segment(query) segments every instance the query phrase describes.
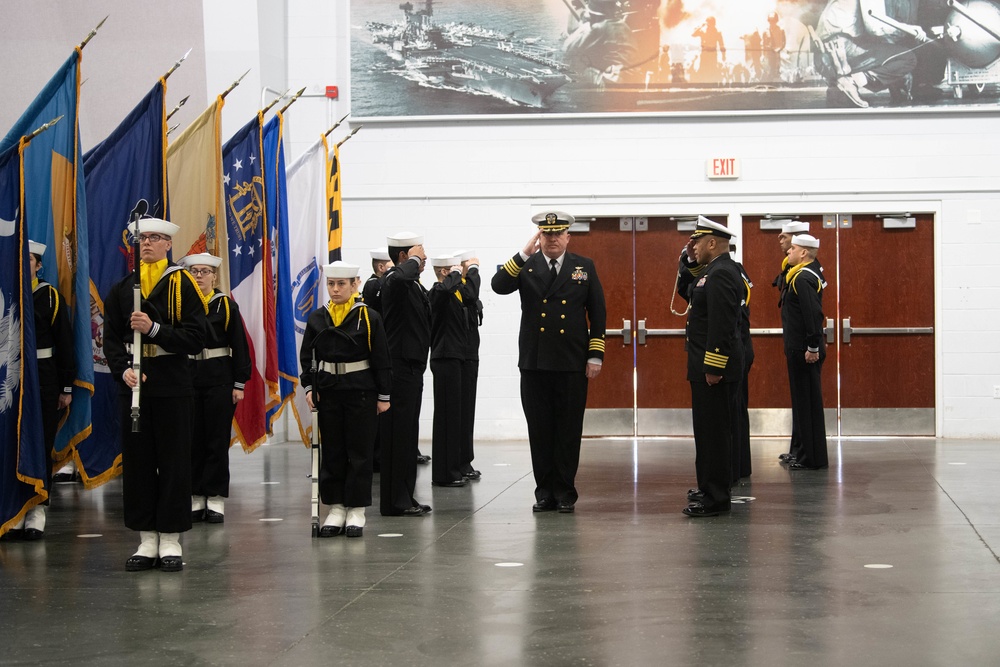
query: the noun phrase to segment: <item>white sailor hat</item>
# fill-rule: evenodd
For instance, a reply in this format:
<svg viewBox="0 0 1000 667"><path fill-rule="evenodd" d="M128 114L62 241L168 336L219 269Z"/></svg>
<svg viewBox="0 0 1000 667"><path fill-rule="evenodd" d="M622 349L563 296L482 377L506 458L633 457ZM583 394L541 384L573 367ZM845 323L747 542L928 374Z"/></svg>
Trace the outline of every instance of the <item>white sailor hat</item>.
<svg viewBox="0 0 1000 667"><path fill-rule="evenodd" d="M814 248L818 249L820 246L820 240L808 234L800 234L795 236L791 240L791 244L802 247Z"/></svg>
<svg viewBox="0 0 1000 667"><path fill-rule="evenodd" d="M179 230L179 226L168 221L156 218L143 218L138 221L138 233L156 233L171 237L175 235ZM136 234L135 227L135 223L130 223L128 227L130 233Z"/></svg>
<svg viewBox="0 0 1000 667"><path fill-rule="evenodd" d="M810 229L810 226L808 222L792 221L782 225L781 229L781 233L788 234L793 234L808 233Z"/></svg>
<svg viewBox="0 0 1000 667"><path fill-rule="evenodd" d="M323 266L324 273L327 278L344 279L352 279L358 277L360 266L351 264L339 260Z"/></svg>
<svg viewBox="0 0 1000 667"><path fill-rule="evenodd" d="M373 248L369 252L371 259L375 260L386 261L390 260L388 249L387 247Z"/></svg>
<svg viewBox="0 0 1000 667"><path fill-rule="evenodd" d="M712 235L726 239L731 239L737 236L726 227L703 216L699 215L695 231L690 238L695 239L707 235Z"/></svg>
<svg viewBox="0 0 1000 667"><path fill-rule="evenodd" d="M408 248L424 244L423 236L407 231L400 231L393 235L387 237L387 243L388 247L393 247Z"/></svg>
<svg viewBox="0 0 1000 667"><path fill-rule="evenodd" d="M444 267L451 267L460 264L460 259L455 255L443 255L431 258L431 262L432 266L437 268Z"/></svg>
<svg viewBox="0 0 1000 667"><path fill-rule="evenodd" d="M532 218L532 222L536 224L541 232L561 232L569 229L571 225L575 223L575 217L567 213L559 211L551 211L536 214Z"/></svg>
<svg viewBox="0 0 1000 667"><path fill-rule="evenodd" d="M210 266L216 268L220 266L222 262L221 258L205 252L185 256L176 262L185 268L189 268L195 266Z"/></svg>
<svg viewBox="0 0 1000 667"><path fill-rule="evenodd" d="M37 255L40 257L44 254L47 246L46 245L29 239L29 253L32 254Z"/></svg>
<svg viewBox="0 0 1000 667"><path fill-rule="evenodd" d="M456 259L460 262L475 258L476 254L474 250L463 250L457 251L455 254Z"/></svg>

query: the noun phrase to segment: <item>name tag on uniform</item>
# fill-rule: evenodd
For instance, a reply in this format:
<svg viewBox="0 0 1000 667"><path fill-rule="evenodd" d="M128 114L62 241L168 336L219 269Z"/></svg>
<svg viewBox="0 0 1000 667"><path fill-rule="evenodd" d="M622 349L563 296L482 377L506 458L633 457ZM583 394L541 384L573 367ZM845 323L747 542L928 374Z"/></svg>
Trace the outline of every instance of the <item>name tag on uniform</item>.
<svg viewBox="0 0 1000 667"><path fill-rule="evenodd" d="M588 280L588 273L582 270L584 267L576 266L571 276L571 280L578 281L584 281Z"/></svg>

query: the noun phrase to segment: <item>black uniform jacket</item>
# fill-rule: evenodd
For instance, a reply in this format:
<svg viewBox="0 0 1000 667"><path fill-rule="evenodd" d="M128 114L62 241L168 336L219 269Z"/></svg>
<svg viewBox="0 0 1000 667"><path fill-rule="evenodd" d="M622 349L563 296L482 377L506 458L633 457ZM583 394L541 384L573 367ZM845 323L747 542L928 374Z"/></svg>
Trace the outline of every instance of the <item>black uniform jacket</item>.
<svg viewBox="0 0 1000 667"><path fill-rule="evenodd" d="M788 287L782 304L782 318L784 347L786 352L820 351L823 342L824 318L822 307L822 291L826 284L822 277L822 270L815 260L798 269L793 266L789 271Z"/></svg>
<svg viewBox="0 0 1000 667"><path fill-rule="evenodd" d="M464 359L468 348L469 322L461 290L462 284L462 276L460 271L452 271L449 275L434 285L429 291L429 298L431 310L431 359Z"/></svg>
<svg viewBox="0 0 1000 667"><path fill-rule="evenodd" d="M788 264L788 259L786 256L782 261L781 266L781 270L772 283L772 285L778 288L779 292L779 298L778 307L781 308L788 288L787 275L791 268ZM819 275L825 284L822 267L818 260L814 260Z"/></svg>
<svg viewBox="0 0 1000 667"><path fill-rule="evenodd" d="M141 337L144 348L142 371L147 378L140 388L144 396L193 396L193 387L190 355L197 354L204 348L207 328L205 299L192 276L185 269L170 263L147 298L141 300L141 309L154 323L153 331ZM122 377L125 370L131 367L132 354L126 351L126 344L131 345L134 336L129 322L133 308L133 278L131 274L110 288L104 298L105 312L105 352L111 373L120 384L122 393L130 392ZM156 356L145 354L147 345L158 346L169 355L158 352Z"/></svg>
<svg viewBox="0 0 1000 667"><path fill-rule="evenodd" d="M303 391L308 392L318 385L320 396L324 390L375 390L378 394L378 400L389 401L391 386L391 364L384 327L380 315L359 300L353 306L339 326L335 327L327 307L320 308L309 315L300 351L300 363L303 371L300 377ZM322 370L318 371L315 378L312 371L313 353L315 349L317 365L321 362L342 363L369 360L369 369L338 375Z"/></svg>
<svg viewBox="0 0 1000 667"><path fill-rule="evenodd" d="M686 347L688 355L688 381L704 382L706 374L721 375L724 382L737 382L741 380L744 372L743 347L740 336L741 305L744 300L745 286L738 264L726 252L707 265L691 290L691 305L686 326Z"/></svg>
<svg viewBox="0 0 1000 667"><path fill-rule="evenodd" d="M464 359L468 361L479 361L480 335L479 329L483 320L483 305L480 299L481 279L478 267L473 265L468 268L461 291L465 308L465 315L468 321L468 336Z"/></svg>
<svg viewBox="0 0 1000 667"><path fill-rule="evenodd" d="M398 265L391 268L384 274L381 297L383 310L382 315L392 360L401 360L426 366L430 341L430 308L427 292L419 281L420 272L418 259L411 258Z"/></svg>
<svg viewBox="0 0 1000 667"><path fill-rule="evenodd" d="M205 351L227 347L231 353L223 356L196 360L193 366L194 374L194 386L199 387L231 385L236 389L242 390L250 379L252 370L251 361L244 323L240 314L238 304L221 292L213 292L209 298L205 344Z"/></svg>
<svg viewBox="0 0 1000 667"><path fill-rule="evenodd" d="M589 358L603 359L605 347L606 310L603 290L592 259L566 252L559 275L552 282L547 260L542 252L537 252L525 261L517 254L500 268L492 279L492 289L498 294L509 294L519 290L522 312L519 336L519 368L523 370L584 371Z"/></svg>
<svg viewBox="0 0 1000 667"><path fill-rule="evenodd" d="M361 292L363 300L370 309L382 315L381 297L382 279L373 274L365 283Z"/></svg>
<svg viewBox="0 0 1000 667"><path fill-rule="evenodd" d="M33 293L36 350L53 348L53 354L50 358L39 359L37 365L40 385L44 387L59 387L62 393L71 393L76 371L71 323L68 314L68 307L66 301L51 284L40 280Z"/></svg>
<svg viewBox="0 0 1000 667"><path fill-rule="evenodd" d="M753 284L741 263L735 262L742 277L744 290L741 305L741 312L739 324L740 337L744 350L744 363L748 367L753 363L754 354L750 330L750 301ZM705 267L689 259L684 251L679 259L677 292L685 301L690 302L693 286L697 279L704 271Z"/></svg>

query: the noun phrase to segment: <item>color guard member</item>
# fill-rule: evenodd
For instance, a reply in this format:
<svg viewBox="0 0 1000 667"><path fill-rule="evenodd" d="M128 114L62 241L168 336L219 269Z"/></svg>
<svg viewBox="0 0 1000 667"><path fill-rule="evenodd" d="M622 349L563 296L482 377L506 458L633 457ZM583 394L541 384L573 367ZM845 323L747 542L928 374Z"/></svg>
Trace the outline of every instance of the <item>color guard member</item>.
<svg viewBox="0 0 1000 667"><path fill-rule="evenodd" d="M475 457L474 446L474 434L477 390L478 385L480 335L479 330L483 317L483 305L480 299L481 279L479 271L479 261L472 251L464 251L457 254L462 263L464 274L462 292L468 323L468 333L466 350L462 366L462 444L461 467L463 478L474 481L481 479L481 472L472 466Z"/></svg>

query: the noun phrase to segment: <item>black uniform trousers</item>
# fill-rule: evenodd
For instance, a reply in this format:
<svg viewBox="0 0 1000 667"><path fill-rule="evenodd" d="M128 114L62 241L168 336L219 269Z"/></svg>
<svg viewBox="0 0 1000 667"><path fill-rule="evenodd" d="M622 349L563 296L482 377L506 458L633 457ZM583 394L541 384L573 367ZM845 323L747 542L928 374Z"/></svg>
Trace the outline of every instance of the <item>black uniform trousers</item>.
<svg viewBox="0 0 1000 667"><path fill-rule="evenodd" d="M471 462L475 459L474 446L474 431L479 365L479 359L474 360L466 360L462 362L461 428L462 434L461 461L460 467L463 474L471 473L474 469Z"/></svg>
<svg viewBox="0 0 1000 667"><path fill-rule="evenodd" d="M319 391L319 423L321 446L321 465L319 479L319 489L322 502L327 505L342 504L348 507L366 507L372 505L372 445L377 423L377 391L333 390L328 389Z"/></svg>
<svg viewBox="0 0 1000 667"><path fill-rule="evenodd" d="M696 453L696 474L698 487L705 495L703 503L708 509L729 510L731 501L730 488L732 469L732 453L733 443L732 414L737 409L739 384L722 382L711 386L702 381L690 381L692 393L692 416Z"/></svg>
<svg viewBox="0 0 1000 667"><path fill-rule="evenodd" d="M529 370L522 369L520 387L521 401L527 424L533 471L536 484L535 496L537 501L553 499L559 502L575 503L578 498L575 482L575 476L578 468L584 417L588 387L588 380L583 370L570 372Z"/></svg>
<svg viewBox="0 0 1000 667"><path fill-rule="evenodd" d="M463 443L462 418L463 360L455 358L431 359L430 364L433 375L434 409L432 439L432 482L441 484L462 480L462 447Z"/></svg>
<svg viewBox="0 0 1000 667"><path fill-rule="evenodd" d="M45 450L45 489L49 490L51 498L52 482L52 468L55 440L58 429L59 423L65 410L59 410L58 405L61 389L58 385L44 385L40 385L41 411L43 423L43 434ZM50 501L48 497L42 504L49 505Z"/></svg>
<svg viewBox="0 0 1000 667"><path fill-rule="evenodd" d="M380 513L387 516L399 515L416 504L414 493L417 471L416 464L420 412L422 400L424 364L392 359L392 389L390 409L381 415L379 429L381 439L380 484Z"/></svg>
<svg viewBox="0 0 1000 667"><path fill-rule="evenodd" d="M124 521L127 528L138 531L154 531L166 533L184 532L191 528L191 416L192 400L191 396L151 397L142 400L140 407L140 432L134 434L131 429L131 394L121 394L120 398L122 433L122 465Z"/></svg>
<svg viewBox="0 0 1000 667"><path fill-rule="evenodd" d="M228 497L230 480L229 455L233 419L236 407L233 401L233 384L196 387L192 408L192 438L191 442L192 492L195 496L217 496Z"/></svg>
<svg viewBox="0 0 1000 667"><path fill-rule="evenodd" d="M732 449L732 485L736 485L741 478L750 477L752 473L750 442L750 424L748 407L749 391L749 374L752 364L751 360L745 367L736 395L736 408L732 415L733 444Z"/></svg>
<svg viewBox="0 0 1000 667"><path fill-rule="evenodd" d="M821 358L815 363L807 363L804 358L804 351L786 351L792 406L793 420L798 425L799 447L793 454L800 464L809 468L823 468L828 466L828 457L821 380L821 371L825 355L821 351Z"/></svg>

